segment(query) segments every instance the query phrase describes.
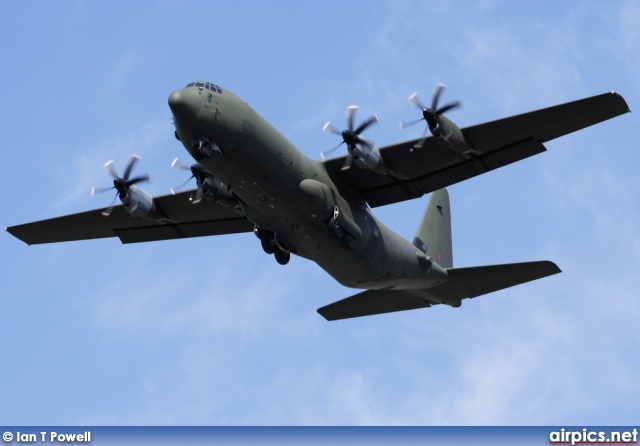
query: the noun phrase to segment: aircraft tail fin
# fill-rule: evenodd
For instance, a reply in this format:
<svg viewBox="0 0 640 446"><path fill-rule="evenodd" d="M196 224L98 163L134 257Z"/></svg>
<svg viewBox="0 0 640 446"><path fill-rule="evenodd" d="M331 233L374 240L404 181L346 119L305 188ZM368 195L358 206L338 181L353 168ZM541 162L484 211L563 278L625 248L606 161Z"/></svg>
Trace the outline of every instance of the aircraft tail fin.
<svg viewBox="0 0 640 446"><path fill-rule="evenodd" d="M562 272L553 262L547 261L530 262L446 269L450 279L435 287L423 290L368 290L325 306L316 311L327 320L335 320L429 307L436 304L445 304L456 307L460 306L462 299L475 297Z"/></svg>
<svg viewBox="0 0 640 446"><path fill-rule="evenodd" d="M451 220L449 196L446 189L441 189L432 193L427 207L413 242L414 245L444 268L453 268L453 263L451 227Z"/></svg>

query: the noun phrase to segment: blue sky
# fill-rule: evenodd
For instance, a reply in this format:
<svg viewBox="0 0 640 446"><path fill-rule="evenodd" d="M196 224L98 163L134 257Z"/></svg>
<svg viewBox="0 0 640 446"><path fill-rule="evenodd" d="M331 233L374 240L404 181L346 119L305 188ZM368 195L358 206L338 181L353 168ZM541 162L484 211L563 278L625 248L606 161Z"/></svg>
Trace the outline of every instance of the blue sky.
<svg viewBox="0 0 640 446"><path fill-rule="evenodd" d="M0 383L0 419L3 424L210 425L598 425L636 424L640 413L638 298L640 262L639 117L634 112L546 144L549 152L449 188L452 204L455 266L465 266L548 259L558 263L563 274L462 303L459 309L443 307L329 323L314 312L319 307L352 294L310 261L295 258L284 268L264 253L253 234L128 245L112 239L29 247L6 233L0 237L0 357L4 358ZM610 91L619 91L635 111L640 97L640 3L629 1L533 2L483 0L474 2L238 2L4 2L0 4L1 98L0 133L3 137L1 224L7 226L107 206L110 196L91 197L90 188L110 185L102 164L113 158L120 171L132 152L142 156L135 172L151 172L154 182L144 188L154 195L163 195L186 178L168 166L176 156L188 163L188 155L174 138L167 95L196 79L213 81L242 97L303 151L314 159L337 142L321 130L326 121L343 122L346 106L358 103L361 117L377 112L382 122L366 134L380 146L419 136L421 128L399 131L398 122L418 118L406 98L416 90L427 99L438 81L449 84L442 101L461 99L465 107L447 115L462 127ZM389 227L411 240L428 200L423 198L374 210Z"/></svg>

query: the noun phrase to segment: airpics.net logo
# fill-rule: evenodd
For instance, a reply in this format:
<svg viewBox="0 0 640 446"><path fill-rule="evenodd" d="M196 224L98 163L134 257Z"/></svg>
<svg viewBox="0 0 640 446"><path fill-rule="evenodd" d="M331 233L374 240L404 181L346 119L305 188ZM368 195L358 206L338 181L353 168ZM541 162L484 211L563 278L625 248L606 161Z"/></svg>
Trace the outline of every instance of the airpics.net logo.
<svg viewBox="0 0 640 446"><path fill-rule="evenodd" d="M563 428L558 431L552 431L549 435L549 444L558 445L575 445L588 444L619 445L633 445L638 443L638 432L636 428L628 431L603 431L589 430L585 428L581 430L567 430Z"/></svg>

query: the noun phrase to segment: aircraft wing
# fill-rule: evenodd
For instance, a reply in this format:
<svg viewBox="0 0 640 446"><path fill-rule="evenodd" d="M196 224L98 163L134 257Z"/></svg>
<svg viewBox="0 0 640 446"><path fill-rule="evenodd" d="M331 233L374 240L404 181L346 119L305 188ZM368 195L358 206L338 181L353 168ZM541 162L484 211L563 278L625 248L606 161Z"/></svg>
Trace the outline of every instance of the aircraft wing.
<svg viewBox="0 0 640 446"><path fill-rule="evenodd" d="M447 269L449 280L438 286L423 290L368 290L320 308L316 311L328 320L335 320L429 307L438 304L443 303L456 307L460 305L462 299L471 298L562 272L556 265L549 261L530 262Z"/></svg>
<svg viewBox="0 0 640 446"><path fill-rule="evenodd" d="M383 161L403 179L380 174L354 166L346 171L341 171L345 156L324 161L328 173L334 180L360 193L372 208L419 197L431 192L546 151L543 143L564 135L629 112L626 102L619 94L612 92L502 119L468 127L462 129L464 136L479 153L473 155L459 154L439 144L435 138L429 137L420 149L412 149L418 139L387 146L380 149Z"/></svg>
<svg viewBox="0 0 640 446"><path fill-rule="evenodd" d="M102 216L104 208L6 228L8 232L29 245L38 244L112 237L119 237L122 243L131 243L247 232L252 231L254 225L235 209L223 207L212 201L203 200L197 204L191 204L189 197L194 191L187 191L174 195L168 195L154 198L155 207L174 222L170 223L155 222L138 217L133 217L127 213L122 205L116 206L109 217Z"/></svg>

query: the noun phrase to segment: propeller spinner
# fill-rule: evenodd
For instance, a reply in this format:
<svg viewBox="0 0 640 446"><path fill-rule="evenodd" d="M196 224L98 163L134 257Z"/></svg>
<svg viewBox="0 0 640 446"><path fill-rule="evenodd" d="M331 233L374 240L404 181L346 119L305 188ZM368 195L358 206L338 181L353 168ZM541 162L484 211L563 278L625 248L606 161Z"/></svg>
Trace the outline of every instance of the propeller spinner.
<svg viewBox="0 0 640 446"><path fill-rule="evenodd" d="M171 189L171 193L175 195L177 191L183 188L191 179L196 178L197 188L195 195L192 198L192 204L196 204L200 202L204 194L204 187L206 179L212 178L212 175L201 165L197 163L193 164L189 167L184 165L179 162L178 158L175 158L170 167L181 170L191 171L192 175L184 182L178 186Z"/></svg>
<svg viewBox="0 0 640 446"><path fill-rule="evenodd" d="M371 125L381 121L377 115L371 116L361 123L358 127L354 129L354 117L357 106L353 105L348 107L346 111L347 129L341 132L332 127L328 121L323 128L325 132L341 136L343 141L336 146L329 150L321 153L321 157L324 159L336 150L343 144L347 145L348 153L343 166L341 170L346 170L350 168L354 157L353 152L359 146L364 146L370 151L374 151L375 145L370 141L359 135Z"/></svg>
<svg viewBox="0 0 640 446"><path fill-rule="evenodd" d="M440 116L452 109L461 107L462 103L459 101L455 101L438 108L438 103L442 92L446 85L442 83L439 83L434 90L430 107L426 107L420 100L417 93L413 93L409 98L410 103L422 111L422 118L414 121L400 123L400 128L403 129L407 128L423 120L427 121L427 124L420 140L416 143L415 148L421 148L425 141L427 129L431 131L434 136L439 136L439 134L435 134L438 128L442 126Z"/></svg>
<svg viewBox="0 0 640 446"><path fill-rule="evenodd" d="M117 192L112 201L109 207L102 212L102 215L106 216L110 215L115 205L115 202L118 197L122 200L128 195L130 187L131 186L137 183L151 180L151 177L147 174L140 175L133 178L129 178L132 170L135 164L140 158L138 155L132 155L128 162L123 176L119 177L113 166L113 159L104 164L104 168L113 178L114 187L104 188L92 188L92 195L94 195L105 192L109 190L116 189ZM135 208L130 211L133 212Z"/></svg>

